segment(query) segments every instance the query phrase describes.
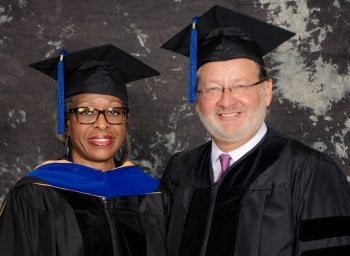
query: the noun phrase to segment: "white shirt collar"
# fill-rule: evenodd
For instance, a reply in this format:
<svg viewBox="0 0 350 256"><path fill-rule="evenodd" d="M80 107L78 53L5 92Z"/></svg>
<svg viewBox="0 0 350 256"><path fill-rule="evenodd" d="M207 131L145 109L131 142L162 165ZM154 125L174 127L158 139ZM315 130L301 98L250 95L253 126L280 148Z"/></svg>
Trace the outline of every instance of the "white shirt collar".
<svg viewBox="0 0 350 256"><path fill-rule="evenodd" d="M263 123L255 135L247 142L238 148L235 149L229 152L224 152L218 148L218 147L212 139L211 154L211 161L214 173L214 180L216 181L221 169L220 163L218 159L219 155L223 153L226 153L230 155L232 159L230 163L230 165L235 161L239 160L242 157L259 143L267 132L267 127L265 123L264 121Z"/></svg>

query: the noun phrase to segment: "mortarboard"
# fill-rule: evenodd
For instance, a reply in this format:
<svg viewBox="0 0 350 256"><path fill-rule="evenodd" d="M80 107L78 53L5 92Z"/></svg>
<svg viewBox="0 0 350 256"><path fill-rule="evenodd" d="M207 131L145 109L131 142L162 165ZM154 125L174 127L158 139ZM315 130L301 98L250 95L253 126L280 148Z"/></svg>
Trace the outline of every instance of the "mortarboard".
<svg viewBox="0 0 350 256"><path fill-rule="evenodd" d="M99 46L78 51L67 54L64 50L56 57L30 64L29 66L38 70L58 81L57 82L57 130L58 134L64 134L64 99L83 93L95 93L115 96L121 99L126 108L128 105L128 99L126 83L154 76L159 75L159 72L127 53L110 44Z"/></svg>
<svg viewBox="0 0 350 256"><path fill-rule="evenodd" d="M195 101L196 83L196 72L199 67L208 62L217 61L222 61L237 58L248 58L264 66L263 56L294 35L294 33L248 16L241 14L220 6L216 5L199 17L194 17L191 24L186 27L162 45L161 47L168 50L190 57L189 74L189 102L193 103Z"/></svg>

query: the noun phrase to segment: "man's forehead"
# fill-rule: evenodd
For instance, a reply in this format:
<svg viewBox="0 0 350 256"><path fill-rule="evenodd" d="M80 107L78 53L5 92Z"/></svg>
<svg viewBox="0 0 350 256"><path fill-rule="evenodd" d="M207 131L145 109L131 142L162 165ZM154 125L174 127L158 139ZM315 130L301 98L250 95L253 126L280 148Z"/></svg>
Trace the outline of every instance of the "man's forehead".
<svg viewBox="0 0 350 256"><path fill-rule="evenodd" d="M258 75L260 70L260 65L257 63L249 59L245 58L236 58L234 59L223 61L217 61L209 62L200 67L197 71L197 77L201 76L206 75L210 76L214 72L223 74L221 75L223 76L230 76L235 75L237 74L232 74L232 72L237 73L244 75Z"/></svg>

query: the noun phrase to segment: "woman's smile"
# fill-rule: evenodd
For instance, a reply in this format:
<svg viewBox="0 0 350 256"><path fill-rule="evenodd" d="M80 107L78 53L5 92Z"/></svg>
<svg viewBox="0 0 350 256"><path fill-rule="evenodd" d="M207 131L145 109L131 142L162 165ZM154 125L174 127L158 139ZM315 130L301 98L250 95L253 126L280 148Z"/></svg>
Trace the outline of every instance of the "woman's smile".
<svg viewBox="0 0 350 256"><path fill-rule="evenodd" d="M88 139L89 143L95 146L108 146L113 144L114 142L114 138L112 136L108 135L95 135L97 136L93 136Z"/></svg>

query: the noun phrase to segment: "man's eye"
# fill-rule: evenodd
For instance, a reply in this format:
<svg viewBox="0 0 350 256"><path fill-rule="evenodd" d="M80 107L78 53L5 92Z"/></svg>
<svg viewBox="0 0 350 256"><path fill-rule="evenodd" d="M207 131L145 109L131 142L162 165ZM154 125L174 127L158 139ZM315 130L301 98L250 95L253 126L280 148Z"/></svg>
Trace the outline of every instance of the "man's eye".
<svg viewBox="0 0 350 256"><path fill-rule="evenodd" d="M212 87L208 89L207 92L211 93L215 93L222 92L222 88L218 87Z"/></svg>
<svg viewBox="0 0 350 256"><path fill-rule="evenodd" d="M232 87L233 89L236 88L240 88L240 89L244 88L248 88L249 86L241 84L240 85L236 85Z"/></svg>

